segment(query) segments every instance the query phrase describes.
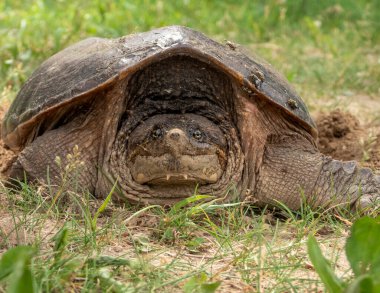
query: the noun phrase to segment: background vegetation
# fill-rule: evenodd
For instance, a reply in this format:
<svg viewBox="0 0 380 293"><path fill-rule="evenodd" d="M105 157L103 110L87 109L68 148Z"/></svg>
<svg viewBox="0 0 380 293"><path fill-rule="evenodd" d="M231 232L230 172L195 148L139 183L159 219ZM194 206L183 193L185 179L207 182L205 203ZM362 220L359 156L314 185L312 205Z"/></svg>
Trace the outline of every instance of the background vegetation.
<svg viewBox="0 0 380 293"><path fill-rule="evenodd" d="M32 290L54 291L107 290L114 292L162 291L211 292L216 289L230 291L316 291L323 286L307 256L306 247L307 234L313 234L323 243L322 248L334 265L336 274L345 281L352 278L342 248L352 222L351 216L311 211L306 208L296 214L285 209L275 217L269 212L244 208L239 204L232 206L203 204L200 197L195 197L194 203L166 210L154 206L144 211L136 207L105 206L84 193L63 193L70 201L50 202L54 195L47 187L25 185L20 193L4 188L0 193L0 213L3 221L9 220L10 230L0 229L0 253L17 244L33 244L33 249L23 247L8 254L8 261L0 265L0 279L7 276L15 265L9 259L16 259L19 274L8 280L9 289L18 290L19 279L30 278L30 266L34 276ZM271 63L291 81L313 112L345 105L364 96L374 100L380 100L380 0L332 0L190 1L115 1L107 0L85 1L37 1L1 0L0 7L0 102L6 107L32 72L46 58L81 39L93 36L112 38L171 24L185 25L199 30L221 42L226 40L243 44L248 51L255 52ZM7 287L3 283L0 287L0 293Z"/></svg>
<svg viewBox="0 0 380 293"><path fill-rule="evenodd" d="M339 95L351 96L357 93L379 94L380 63L379 59L380 21L380 0L333 0L311 1L306 0L234 1L155 1L151 0L125 1L98 0L94 1L34 1L4 0L0 3L0 88L10 91L6 98L12 99L24 81L43 60L65 47L88 36L117 37L162 26L174 24L189 26L199 30L220 41L228 40L243 44L250 50L255 51L274 65L293 83L305 98L309 105L313 107L313 99L325 96L332 99Z"/></svg>

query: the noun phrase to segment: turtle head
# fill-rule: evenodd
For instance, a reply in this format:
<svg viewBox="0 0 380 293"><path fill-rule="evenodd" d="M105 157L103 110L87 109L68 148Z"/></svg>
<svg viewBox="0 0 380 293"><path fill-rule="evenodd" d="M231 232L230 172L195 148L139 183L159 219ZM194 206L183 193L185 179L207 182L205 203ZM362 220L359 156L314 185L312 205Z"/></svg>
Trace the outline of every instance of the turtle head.
<svg viewBox="0 0 380 293"><path fill-rule="evenodd" d="M129 136L128 145L129 166L133 178L138 184L159 185L187 185L216 183L223 173L226 163L226 140L223 133L217 125L205 117L193 114L163 114L161 115L156 115L146 120L134 129Z"/></svg>

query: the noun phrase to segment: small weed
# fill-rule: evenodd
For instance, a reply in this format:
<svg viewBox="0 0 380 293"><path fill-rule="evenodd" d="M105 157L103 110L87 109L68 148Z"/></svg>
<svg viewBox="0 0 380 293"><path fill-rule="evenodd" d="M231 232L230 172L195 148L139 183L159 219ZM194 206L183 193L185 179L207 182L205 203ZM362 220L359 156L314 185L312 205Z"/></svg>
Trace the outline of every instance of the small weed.
<svg viewBox="0 0 380 293"><path fill-rule="evenodd" d="M186 283L183 288L185 293L192 293L196 292L205 293L211 293L215 292L220 285L220 281L214 282L210 282L206 273L205 272L201 272L201 273L197 275L190 278Z"/></svg>
<svg viewBox="0 0 380 293"><path fill-rule="evenodd" d="M7 251L2 257L0 261L0 281L7 277L8 288L8 292L14 293L25 292L27 293L32 292L37 292L36 287L36 282L30 267L32 258L36 254L36 250L34 248L27 246L18 246Z"/></svg>
<svg viewBox="0 0 380 293"><path fill-rule="evenodd" d="M204 200L212 198L210 196L194 194L194 195L181 201L180 201L172 206L167 213L163 213L159 226L159 231L163 231L163 233L160 237L162 241L170 243L174 243L181 239L187 239L192 238L191 233L196 226L197 226L194 221L197 218L204 215L204 204L205 206Z"/></svg>

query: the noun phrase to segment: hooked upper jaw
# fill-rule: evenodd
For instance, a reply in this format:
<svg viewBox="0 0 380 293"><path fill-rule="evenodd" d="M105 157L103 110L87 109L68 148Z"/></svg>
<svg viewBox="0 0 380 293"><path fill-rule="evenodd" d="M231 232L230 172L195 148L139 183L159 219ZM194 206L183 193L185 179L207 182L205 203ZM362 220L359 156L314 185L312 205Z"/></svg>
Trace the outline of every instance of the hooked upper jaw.
<svg viewBox="0 0 380 293"><path fill-rule="evenodd" d="M136 128L131 134L128 149L131 174L134 180L139 184L158 185L190 185L216 183L224 172L225 162L226 144L224 136L222 132L216 124L204 117L193 114L166 114L164 115L157 115L147 120Z"/></svg>
<svg viewBox="0 0 380 293"><path fill-rule="evenodd" d="M219 179L223 172L216 155L202 155L193 157L185 155L179 157L175 160L171 155L163 155L165 156L154 157L144 156L146 157L139 156L131 169L134 180L140 184L159 185L169 185L173 184L178 185L189 185L214 183Z"/></svg>

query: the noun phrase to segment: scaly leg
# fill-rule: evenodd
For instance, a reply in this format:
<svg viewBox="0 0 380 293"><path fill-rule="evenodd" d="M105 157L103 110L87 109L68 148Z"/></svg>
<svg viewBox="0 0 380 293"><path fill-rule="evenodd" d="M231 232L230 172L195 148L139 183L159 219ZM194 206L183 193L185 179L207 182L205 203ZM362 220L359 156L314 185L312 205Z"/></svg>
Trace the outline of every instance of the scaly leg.
<svg viewBox="0 0 380 293"><path fill-rule="evenodd" d="M256 184L255 193L260 205L271 204L276 204L276 201L282 202L290 208L295 210L300 208L303 199L302 196L312 208L321 207L327 208L347 204L354 208L361 210L372 204L376 200L380 200L380 176L375 176L369 168L360 168L357 163L353 161L345 162L335 160L320 153L316 150L311 145L300 140L296 141L291 138L280 143L267 145L264 154L263 163L260 169Z"/></svg>
<svg viewBox="0 0 380 293"><path fill-rule="evenodd" d="M75 177L76 182L80 188L87 190L94 193L97 179L97 165L100 137L96 132L96 128L91 126L92 123L88 123L79 117L73 121L56 129L48 131L36 139L19 154L17 159L13 164L9 172L9 177L15 179L23 181L25 174L28 180L41 180L47 182L47 176L49 176L49 181L54 185L58 185L62 184L62 176L65 171L64 168L69 162L67 158L67 154L73 154L73 149L77 144L79 152L78 161L83 162L68 176ZM61 167L55 162L58 155L61 159Z"/></svg>

